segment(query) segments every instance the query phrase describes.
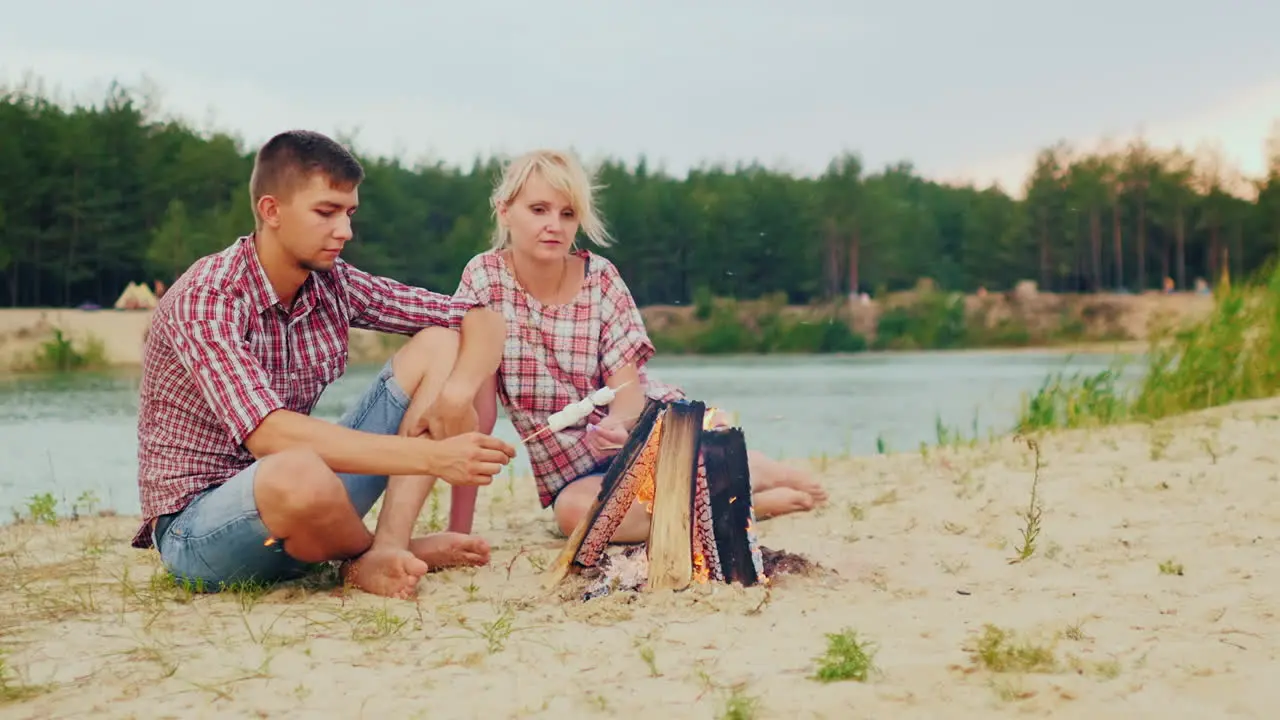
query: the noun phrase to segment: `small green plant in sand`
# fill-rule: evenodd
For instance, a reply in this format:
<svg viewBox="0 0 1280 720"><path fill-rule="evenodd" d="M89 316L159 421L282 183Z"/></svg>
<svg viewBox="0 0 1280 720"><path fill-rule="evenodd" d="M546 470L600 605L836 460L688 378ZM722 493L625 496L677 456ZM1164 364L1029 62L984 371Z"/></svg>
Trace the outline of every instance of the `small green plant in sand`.
<svg viewBox="0 0 1280 720"><path fill-rule="evenodd" d="M752 720L758 716L759 710L759 702L758 698L747 695L741 687L734 687L726 700L724 711L720 715L720 720Z"/></svg>
<svg viewBox="0 0 1280 720"><path fill-rule="evenodd" d="M870 674L876 670L874 659L876 648L872 643L859 639L856 631L846 628L840 632L826 634L827 646L825 654L817 658L818 667L811 679L826 683L849 680L866 682Z"/></svg>
<svg viewBox="0 0 1280 720"><path fill-rule="evenodd" d="M346 617L351 625L351 637L355 640L377 640L399 635L409 621L391 612L386 608L363 608L352 612Z"/></svg>
<svg viewBox="0 0 1280 720"><path fill-rule="evenodd" d="M1050 673L1058 671L1058 663L1050 646L1034 644L1030 640L1017 638L1013 632L991 624L985 624L982 633L970 647L965 648L969 655L971 661L975 667L998 673L1016 672L1021 673Z"/></svg>
<svg viewBox="0 0 1280 720"><path fill-rule="evenodd" d="M1150 430L1149 441L1149 458L1153 461L1157 461L1165 457L1166 450L1175 437L1171 429L1161 427L1157 427L1153 425Z"/></svg>
<svg viewBox="0 0 1280 720"><path fill-rule="evenodd" d="M503 650L509 637L515 630L515 612L509 607L504 607L498 617L493 620L481 623L480 628L476 629L467 627L464 622L464 628L468 629L486 642L486 648L489 654L495 654Z"/></svg>
<svg viewBox="0 0 1280 720"><path fill-rule="evenodd" d="M9 664L4 650L0 648L0 706L8 703L21 701L29 699L46 691L43 687L27 684L20 679L15 669Z"/></svg>
<svg viewBox="0 0 1280 720"><path fill-rule="evenodd" d="M1015 549L1017 556L1011 559L1010 563L1022 562L1030 558L1036 550L1036 544L1041 528L1042 507L1038 497L1038 486L1042 461L1039 445L1034 439L1026 438L1021 438L1033 452L1035 461L1029 501L1027 509L1022 515L1024 525L1021 534L1021 545Z"/></svg>
<svg viewBox="0 0 1280 720"><path fill-rule="evenodd" d="M663 674L659 670L656 663L656 657L654 649L649 644L640 644L638 648L639 655L648 668L651 677L659 677Z"/></svg>
<svg viewBox="0 0 1280 720"><path fill-rule="evenodd" d="M1159 572L1164 575L1169 575L1184 576L1184 568L1182 564L1172 560L1165 560L1159 564Z"/></svg>
<svg viewBox="0 0 1280 720"><path fill-rule="evenodd" d="M444 531L445 527L441 505L440 494L438 490L439 483L437 483L430 494L429 503L429 518L427 524L427 532L432 533Z"/></svg>
<svg viewBox="0 0 1280 720"><path fill-rule="evenodd" d="M52 525L56 525L58 521L56 509L58 503L52 494L47 492L31 496L28 500L27 506L29 517L32 522Z"/></svg>
<svg viewBox="0 0 1280 720"><path fill-rule="evenodd" d="M100 501L96 493L91 490L85 490L76 500L72 506L72 519L77 520L82 516L89 516L93 514L100 503Z"/></svg>
<svg viewBox="0 0 1280 720"><path fill-rule="evenodd" d="M876 449L878 454L889 454L890 450L888 443L882 433L878 433L876 439Z"/></svg>

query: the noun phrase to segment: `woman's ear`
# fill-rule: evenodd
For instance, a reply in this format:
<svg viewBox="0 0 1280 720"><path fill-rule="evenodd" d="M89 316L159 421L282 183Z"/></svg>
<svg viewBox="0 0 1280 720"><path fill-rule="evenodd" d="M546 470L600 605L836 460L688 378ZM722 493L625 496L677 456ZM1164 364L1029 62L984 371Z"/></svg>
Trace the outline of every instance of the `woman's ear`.
<svg viewBox="0 0 1280 720"><path fill-rule="evenodd" d="M499 223L504 226L508 223L508 204L504 201L500 201L497 206L497 218Z"/></svg>

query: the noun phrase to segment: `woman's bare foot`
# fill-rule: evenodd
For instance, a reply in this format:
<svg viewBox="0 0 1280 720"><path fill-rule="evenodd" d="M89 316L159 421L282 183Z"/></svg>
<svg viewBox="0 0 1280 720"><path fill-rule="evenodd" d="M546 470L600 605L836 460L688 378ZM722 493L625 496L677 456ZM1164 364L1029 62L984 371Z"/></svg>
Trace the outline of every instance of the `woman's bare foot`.
<svg viewBox="0 0 1280 720"><path fill-rule="evenodd" d="M811 496L816 504L820 505L826 502L828 498L828 494L822 484L813 478L812 474L805 470L784 465L779 463L781 470L779 484L783 487L787 487L805 492Z"/></svg>
<svg viewBox="0 0 1280 720"><path fill-rule="evenodd" d="M763 519L796 512L812 510L815 504L813 497L806 492L788 487L777 487L753 494L753 505L757 519Z"/></svg>
<svg viewBox="0 0 1280 720"><path fill-rule="evenodd" d="M459 566L482 566L488 564L490 557L490 549L488 544L482 537L454 532L439 532L412 539L410 543L410 552L433 570Z"/></svg>
<svg viewBox="0 0 1280 720"><path fill-rule="evenodd" d="M777 489L788 488L801 491L811 496L815 504L823 504L829 498L825 488L806 471L798 468L794 468L771 458L758 451L748 451L753 490L757 494Z"/></svg>
<svg viewBox="0 0 1280 720"><path fill-rule="evenodd" d="M407 599L415 595L417 583L428 570L428 565L408 550L373 547L358 558L342 563L341 572L344 583L354 586L372 594L402 599Z"/></svg>

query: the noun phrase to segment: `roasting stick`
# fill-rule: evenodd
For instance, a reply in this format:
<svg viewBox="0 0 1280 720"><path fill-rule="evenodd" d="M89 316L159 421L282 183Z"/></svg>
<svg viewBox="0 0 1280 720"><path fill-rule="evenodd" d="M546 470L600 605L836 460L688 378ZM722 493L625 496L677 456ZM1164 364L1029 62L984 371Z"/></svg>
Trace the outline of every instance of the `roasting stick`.
<svg viewBox="0 0 1280 720"><path fill-rule="evenodd" d="M569 404L549 417L548 424L521 439L522 444L540 436L549 431L554 433L576 425L586 418L594 411L596 407L610 404L614 399L616 391L629 385L632 381L628 381L614 388L607 386L600 388L581 400Z"/></svg>

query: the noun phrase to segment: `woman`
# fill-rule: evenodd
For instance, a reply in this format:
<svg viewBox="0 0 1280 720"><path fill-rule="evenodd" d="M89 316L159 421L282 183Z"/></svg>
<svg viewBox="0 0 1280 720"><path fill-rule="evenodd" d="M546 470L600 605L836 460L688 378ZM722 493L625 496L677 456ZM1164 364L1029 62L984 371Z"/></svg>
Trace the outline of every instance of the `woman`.
<svg viewBox="0 0 1280 720"><path fill-rule="evenodd" d="M684 397L680 389L650 380L644 366L655 352L633 298L612 262L575 246L579 229L596 245L609 246L609 236L594 205L591 180L575 158L564 152L541 150L517 158L506 169L490 200L496 217L492 249L473 258L465 268L454 299L457 317L482 304L498 310L507 318L508 331L496 385L497 394L522 439L544 427L550 414L606 385L619 389L608 408L598 408L583 425L555 433L544 432L526 444L543 507L552 506L559 529L570 535L599 492L604 468L623 442L645 405L645 398L668 400ZM810 509L827 498L824 489L806 474L751 451L749 459L756 513L759 518ZM640 542L648 536L649 515L637 502L614 534L614 542Z"/></svg>

